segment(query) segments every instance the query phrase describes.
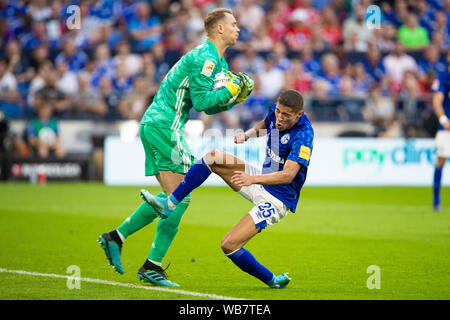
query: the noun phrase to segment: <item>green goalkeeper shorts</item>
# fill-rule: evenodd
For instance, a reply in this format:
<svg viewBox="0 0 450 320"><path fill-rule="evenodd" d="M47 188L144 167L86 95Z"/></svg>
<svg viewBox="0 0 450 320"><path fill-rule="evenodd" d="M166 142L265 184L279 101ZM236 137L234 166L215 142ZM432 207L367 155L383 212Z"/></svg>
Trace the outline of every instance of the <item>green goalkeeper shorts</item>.
<svg viewBox="0 0 450 320"><path fill-rule="evenodd" d="M169 171L179 173L186 173L196 161L195 157L191 153L186 141L184 134L181 130L174 131L168 128L164 128L146 124L142 124L140 127L140 136L145 152L145 175L148 176L156 175L161 171Z"/></svg>

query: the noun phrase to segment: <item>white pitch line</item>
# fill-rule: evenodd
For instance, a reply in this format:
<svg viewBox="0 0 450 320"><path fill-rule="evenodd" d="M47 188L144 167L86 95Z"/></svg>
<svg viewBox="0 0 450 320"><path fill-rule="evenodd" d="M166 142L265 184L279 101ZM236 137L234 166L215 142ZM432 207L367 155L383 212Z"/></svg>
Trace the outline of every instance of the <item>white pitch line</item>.
<svg viewBox="0 0 450 320"><path fill-rule="evenodd" d="M138 289L150 290L170 293L174 293L199 297L221 300L245 300L245 299L233 297L222 296L213 294L188 291L176 289L170 289L158 287L154 287L138 285L128 283L116 282L98 279L88 278L80 278L66 275L52 274L33 272L26 271L22 270L11 270L0 268L0 273L9 273L25 275L31 276L48 277L66 279L74 280L78 280L86 282L103 284L122 287Z"/></svg>

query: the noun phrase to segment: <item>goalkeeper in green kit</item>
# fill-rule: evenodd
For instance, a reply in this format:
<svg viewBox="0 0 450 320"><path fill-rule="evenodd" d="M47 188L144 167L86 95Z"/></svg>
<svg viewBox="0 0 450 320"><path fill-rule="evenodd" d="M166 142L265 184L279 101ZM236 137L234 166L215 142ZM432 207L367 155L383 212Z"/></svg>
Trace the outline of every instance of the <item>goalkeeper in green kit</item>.
<svg viewBox="0 0 450 320"><path fill-rule="evenodd" d="M203 111L210 115L229 110L235 105L246 100L253 87L253 79L242 73L236 74L228 71L228 66L223 56L226 49L236 43L240 31L231 10L219 8L208 13L204 21L207 41L184 55L172 68L163 80L157 94L141 120L140 136L145 152L145 176L155 175L163 191L158 197L168 197L182 181L186 173L195 162L195 158L191 153L185 140L184 127L189 117L189 111L192 107L198 111ZM161 266L164 257L177 233L180 221L190 202L190 194L180 204L169 218L157 222L156 234L149 255L144 264L138 271L138 279L160 286L179 286L170 281ZM120 274L124 273L121 261L121 252L123 243L127 237L155 220L159 214L148 204L144 201L117 229L101 235L98 240L105 252L110 264Z"/></svg>

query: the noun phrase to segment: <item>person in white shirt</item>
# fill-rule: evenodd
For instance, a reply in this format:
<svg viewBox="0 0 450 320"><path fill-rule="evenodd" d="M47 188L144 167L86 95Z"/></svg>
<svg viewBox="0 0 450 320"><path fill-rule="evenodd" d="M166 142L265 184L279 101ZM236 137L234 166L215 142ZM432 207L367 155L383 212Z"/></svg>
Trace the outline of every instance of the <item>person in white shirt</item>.
<svg viewBox="0 0 450 320"><path fill-rule="evenodd" d="M388 77L392 79L394 85L401 85L405 71L417 71L418 69L416 62L413 57L405 53L405 47L401 42L397 41L393 51L383 59L383 63Z"/></svg>

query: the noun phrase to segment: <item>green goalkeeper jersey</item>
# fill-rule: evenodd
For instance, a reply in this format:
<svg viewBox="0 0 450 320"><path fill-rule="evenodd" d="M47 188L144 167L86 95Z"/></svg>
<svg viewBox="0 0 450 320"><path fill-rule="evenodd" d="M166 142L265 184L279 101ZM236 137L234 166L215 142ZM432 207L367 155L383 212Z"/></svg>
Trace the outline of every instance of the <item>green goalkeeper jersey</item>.
<svg viewBox="0 0 450 320"><path fill-rule="evenodd" d="M228 65L224 58L220 59L216 47L211 41L207 40L205 43L191 50L178 61L171 69L162 81L159 89L152 103L146 111L142 119L141 124L149 124L174 130L177 130L184 127L189 118L189 112L192 107L197 111L203 111L209 114L213 114L230 109L235 103L224 105L233 97L227 88L223 88L224 82L223 73L228 71ZM221 82L222 89L214 90L218 82Z"/></svg>

